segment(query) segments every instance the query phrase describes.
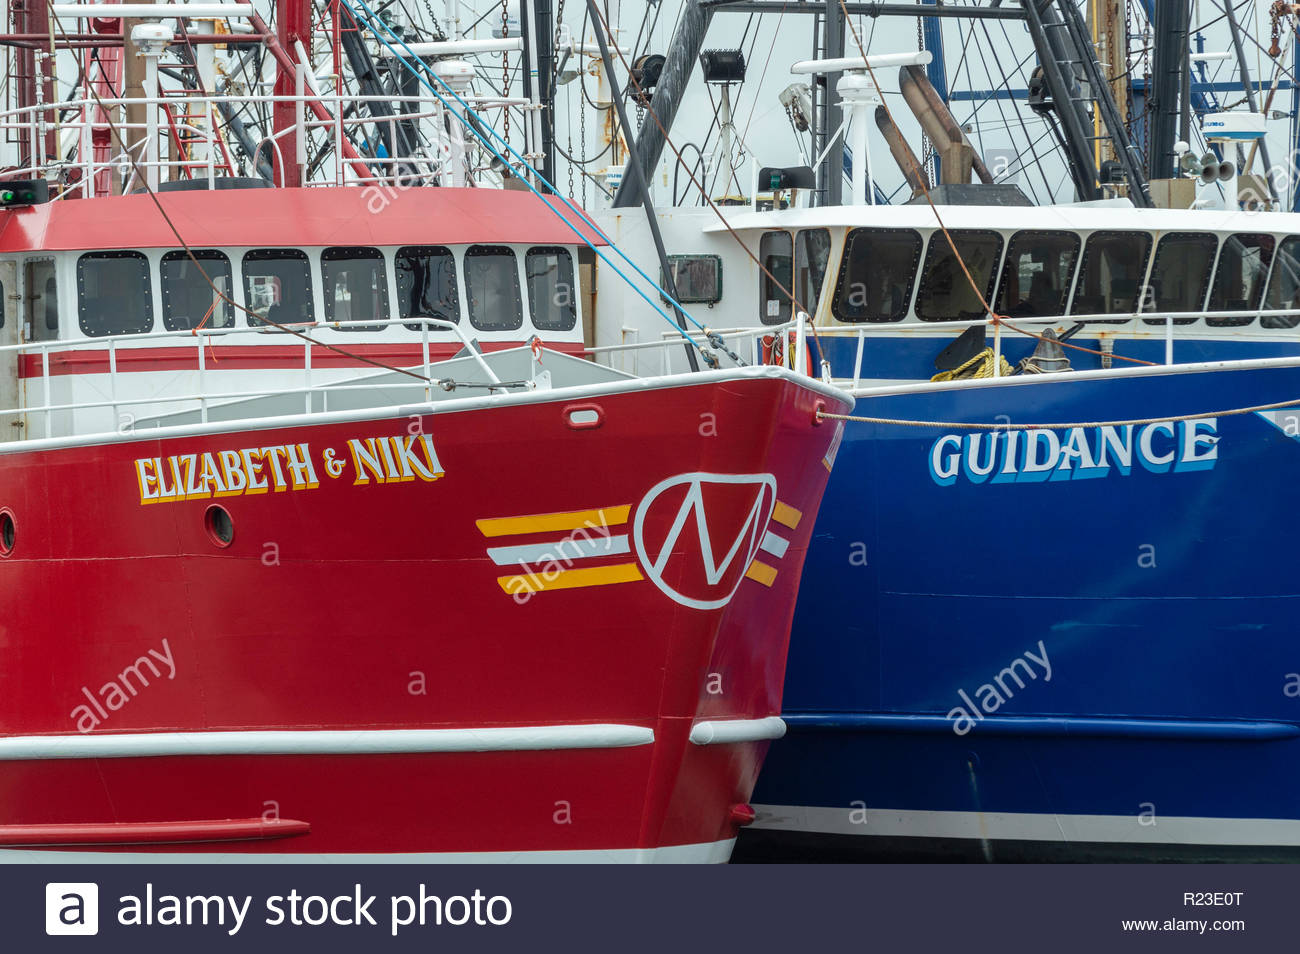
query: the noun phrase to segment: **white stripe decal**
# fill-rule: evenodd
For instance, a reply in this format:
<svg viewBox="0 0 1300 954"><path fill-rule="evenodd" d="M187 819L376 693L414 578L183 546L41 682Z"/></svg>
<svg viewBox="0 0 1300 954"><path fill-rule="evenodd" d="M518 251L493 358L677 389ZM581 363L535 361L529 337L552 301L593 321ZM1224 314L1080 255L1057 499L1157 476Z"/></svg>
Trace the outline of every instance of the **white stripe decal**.
<svg viewBox="0 0 1300 954"><path fill-rule="evenodd" d="M0 761L18 760L236 755L361 755L407 753L440 753L632 747L654 743L654 734L651 728L631 725L595 724L449 729L361 730L290 730L178 732L10 737L0 739Z"/></svg>
<svg viewBox="0 0 1300 954"><path fill-rule="evenodd" d="M500 566L516 564L535 564L562 561L571 562L578 559L625 554L631 551L627 534L605 537L597 533L587 538L579 538L575 536L546 543L496 547L487 548L487 553L494 563Z"/></svg>
<svg viewBox="0 0 1300 954"><path fill-rule="evenodd" d="M777 739L785 736L786 726L780 717L767 717L759 719L745 720L738 719L730 720L702 721L693 725L689 736L692 743L700 745L737 743Z"/></svg>
<svg viewBox="0 0 1300 954"><path fill-rule="evenodd" d="M727 863L735 842L733 838L715 842L636 849L598 849L464 852L378 853L322 853L204 852L127 852L12 849L0 851L0 864L22 863L39 864L321 864L482 864L631 863Z"/></svg>
<svg viewBox="0 0 1300 954"><path fill-rule="evenodd" d="M777 536L769 530L765 534L760 546L765 551L779 559L784 557L786 551L789 543L786 539Z"/></svg>
<svg viewBox="0 0 1300 954"><path fill-rule="evenodd" d="M859 807L808 807L753 805L757 816L753 828L864 836L946 838L1140 844L1300 846L1300 820L1288 819L1161 816L1148 825L1136 814L1129 816L896 810L867 808Z"/></svg>

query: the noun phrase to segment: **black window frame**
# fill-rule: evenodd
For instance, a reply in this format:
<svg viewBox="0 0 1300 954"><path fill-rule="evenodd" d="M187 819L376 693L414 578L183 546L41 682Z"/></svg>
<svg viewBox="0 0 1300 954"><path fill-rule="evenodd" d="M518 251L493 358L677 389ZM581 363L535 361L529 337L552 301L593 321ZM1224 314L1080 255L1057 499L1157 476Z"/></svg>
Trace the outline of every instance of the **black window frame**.
<svg viewBox="0 0 1300 954"><path fill-rule="evenodd" d="M942 230L930 233L924 258L920 267L913 305L913 312L918 320L932 322L960 320L983 320L986 316L984 312L964 312L954 316L925 316L921 310L927 273L932 265L931 257L937 248L941 254L951 254L952 248ZM955 244L965 237L995 238L996 244L985 285L981 292L984 302L990 302L1001 272L1003 254L1008 245L1003 235L995 229L966 229L948 230ZM970 255L958 246L958 258L969 268ZM959 267L954 280L969 285L965 272Z"/></svg>
<svg viewBox="0 0 1300 954"><path fill-rule="evenodd" d="M570 249L564 246L552 245L530 246L525 252L524 259L525 282L528 292L529 315L534 328L538 330L560 333L571 331L578 325L578 291L573 256ZM570 291L570 300L568 306L568 321L555 324L544 324L539 321L539 312L535 295L531 265L534 256L555 256L557 260L567 263L568 275L567 281ZM563 275L557 277L556 287L563 283Z"/></svg>
<svg viewBox="0 0 1300 954"><path fill-rule="evenodd" d="M200 262L209 282L216 278L225 277L227 281L226 296L233 301L234 293L233 266L227 254L220 249L169 250L162 255L159 262L159 284L164 329L168 331L194 330L205 317L200 315L194 324L174 322L169 304L171 300L170 282L165 273L168 265L174 262L192 262L191 255ZM214 318L218 310L226 310L228 321L221 323L209 320L203 328L229 328L235 326L237 309L230 303L222 301L213 306ZM213 275L214 269L209 268L207 263L224 263L225 276ZM198 275L201 281L204 276Z"/></svg>
<svg viewBox="0 0 1300 954"><path fill-rule="evenodd" d="M1083 243L1074 280L1074 289L1071 295L1068 314L1114 314L1122 317L1087 319L1083 324L1122 324L1132 321L1134 314L1138 312L1143 301L1144 291L1155 243L1151 232L1135 229L1100 229L1091 232ZM1112 287L1103 297L1103 308L1079 308L1078 299L1087 277L1090 258L1101 240L1132 238L1145 241L1145 250L1141 260L1130 306L1126 309L1111 308L1111 303L1116 297Z"/></svg>
<svg viewBox="0 0 1300 954"><path fill-rule="evenodd" d="M152 270L148 255L137 250L118 249L87 251L78 256L76 264L77 303L78 325L82 334L89 338L109 337L117 335L146 334L153 331L154 317L152 290ZM143 316L134 323L107 327L92 326L88 321L88 311L93 301L95 308L108 308L102 293L88 294L86 288L86 262L105 262L109 261L129 261L137 263L143 267L144 290L143 299ZM129 310L123 310L122 315L130 314Z"/></svg>
<svg viewBox="0 0 1300 954"><path fill-rule="evenodd" d="M760 306L759 315L761 324L772 326L788 323L793 317L793 301L779 285L784 284L786 289L792 290L794 274L795 240L793 233L788 230L777 229L765 231L759 238L759 258L761 265L759 273L760 293L759 300ZM788 255L767 250L768 243L774 239L782 239L788 247ZM768 314L768 305L775 301L778 305L776 316ZM784 259L785 265L772 263L774 258Z"/></svg>
<svg viewBox="0 0 1300 954"><path fill-rule="evenodd" d="M832 316L839 321L851 324L880 324L904 321L910 312L915 293L924 241L920 231L908 228L860 227L850 230L846 236L837 274L834 295L831 302ZM845 317L841 305L853 258L853 245L859 236L876 237L906 237L913 243L909 278L900 308L890 314L856 317Z"/></svg>
<svg viewBox="0 0 1300 954"><path fill-rule="evenodd" d="M705 304L711 306L721 301L723 296L723 269L721 256L709 254L676 254L667 256L668 266L673 269L673 282L677 295L677 301L681 304ZM698 294L693 285L684 289L680 280L683 273L683 266L695 266L703 262L711 263L716 290L716 295ZM667 274L661 266L661 288L668 289L669 285ZM661 299L667 303L668 299L661 295Z"/></svg>
<svg viewBox="0 0 1300 954"><path fill-rule="evenodd" d="M475 244L466 248L463 259L463 280L466 291L466 305L471 326L476 330L486 332L499 332L520 330L523 326L524 312L519 273L519 260L515 249L509 245L486 244ZM501 256L508 255L510 261L511 287L515 309L515 316L513 323L498 325L484 324L476 319L473 285L470 279L471 262L476 259Z"/></svg>
<svg viewBox="0 0 1300 954"><path fill-rule="evenodd" d="M400 246L394 254L394 279L397 290L397 317L404 322L404 328L419 332L426 325L418 320L411 320L419 317L448 321L457 325L461 322L460 271L455 253L451 247L439 245ZM450 315L418 315L407 309L409 303L409 293L404 293L402 285L403 261L418 258L433 258L446 259L451 279L451 300L447 303L451 309Z"/></svg>
<svg viewBox="0 0 1300 954"><path fill-rule="evenodd" d="M1016 317L1055 317L1064 315L1078 277L1083 241L1079 233L1065 229L1025 229L1014 232L1006 242L1002 257L1002 263L996 288L995 307L999 313ZM1036 239L1040 241L1049 237L1069 239L1072 243L1069 273L1062 282L1056 306L1049 309L1035 309L1033 313L1024 312L1019 306L1028 299L1022 299L1013 306L1006 301L1005 297L1011 285L1011 271L1013 267L1019 272L1018 244L1024 241L1031 248Z"/></svg>
<svg viewBox="0 0 1300 954"><path fill-rule="evenodd" d="M1206 302L1206 312L1235 310L1240 311L1257 311L1261 309L1268 296L1271 285L1272 275L1280 243L1272 233L1234 233L1223 236L1215 263L1214 275ZM1266 240L1269 244L1267 255L1267 262L1263 263L1263 276L1253 303L1247 298L1244 308L1216 307L1215 303L1224 255L1232 241L1242 237ZM1207 327L1244 327L1250 325L1255 319L1254 314L1234 317L1205 317Z"/></svg>
<svg viewBox="0 0 1300 954"><path fill-rule="evenodd" d="M1198 303L1194 308L1184 310L1203 311L1208 300L1219 254L1220 243L1218 234L1192 231L1166 232L1155 244L1147 279L1148 286L1154 280L1161 263L1161 256L1166 247L1166 243L1180 242L1185 243L1190 239L1207 239L1211 248L1210 265L1203 278ZM1156 298L1153 289L1151 307L1147 307L1145 296L1142 305L1144 311L1167 312L1176 310L1163 307ZM1156 326L1168 324L1165 318L1142 318L1145 324ZM1197 318L1173 318L1173 325L1191 325Z"/></svg>
<svg viewBox="0 0 1300 954"><path fill-rule="evenodd" d="M383 324L351 324L335 326L336 319L333 313L335 302L334 292L327 275L326 264L341 261L364 262L379 262L381 314L378 320L386 321L392 317L388 285L387 261L383 251L375 246L331 246L320 250L319 263L324 319L334 330L347 333L384 331L388 326Z"/></svg>
<svg viewBox="0 0 1300 954"><path fill-rule="evenodd" d="M284 330L256 316L253 311L248 265L249 261L297 261L302 263L306 280L307 305L309 317L304 320L281 321L278 316L271 315L269 308L266 318L283 325L304 326L314 324L316 320L313 273L310 256L303 249L282 247L248 249L241 257L240 268L247 326L262 329L268 332L280 332Z"/></svg>
<svg viewBox="0 0 1300 954"><path fill-rule="evenodd" d="M833 237L828 227L799 229L794 236L794 262L792 280L794 284L792 289L798 298L799 302L811 317L816 318L821 295L825 288L833 251ZM818 234L824 235L826 244L825 249L825 260L820 276L815 277L805 237ZM816 287L804 288L804 275L806 269L808 276L808 283Z"/></svg>
<svg viewBox="0 0 1300 954"><path fill-rule="evenodd" d="M1270 304L1269 300L1272 296L1275 281L1281 274L1280 265L1283 260L1284 248L1293 245L1300 245L1300 234L1285 235L1280 241L1276 242L1270 267L1270 272L1265 285L1265 292L1261 300L1261 310L1276 310L1288 306ZM1300 309L1289 315L1260 315L1260 327L1272 330L1292 329L1300 325ZM1297 262L1297 272L1300 276L1300 248L1293 259ZM1293 300L1300 296L1300 280L1298 278L1296 291L1292 293Z"/></svg>

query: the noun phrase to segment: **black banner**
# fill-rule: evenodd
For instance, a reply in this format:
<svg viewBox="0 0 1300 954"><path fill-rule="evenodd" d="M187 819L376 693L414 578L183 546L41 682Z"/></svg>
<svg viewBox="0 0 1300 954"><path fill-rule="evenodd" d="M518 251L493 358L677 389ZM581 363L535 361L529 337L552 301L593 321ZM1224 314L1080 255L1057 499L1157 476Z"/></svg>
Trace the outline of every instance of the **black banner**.
<svg viewBox="0 0 1300 954"><path fill-rule="evenodd" d="M6 949L16 951L282 951L512 951L722 952L953 951L973 952L1294 951L1300 938L1297 898L1300 876L1292 866L1134 865L1053 866L785 865L712 867L602 868L591 866L30 865L0 867Z"/></svg>

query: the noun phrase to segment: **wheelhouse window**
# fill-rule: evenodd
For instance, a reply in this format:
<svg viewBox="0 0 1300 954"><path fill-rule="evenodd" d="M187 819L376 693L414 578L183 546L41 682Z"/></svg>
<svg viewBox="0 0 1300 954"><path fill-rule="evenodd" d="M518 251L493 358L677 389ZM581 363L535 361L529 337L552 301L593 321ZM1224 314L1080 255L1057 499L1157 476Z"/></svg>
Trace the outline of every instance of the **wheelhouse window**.
<svg viewBox="0 0 1300 954"><path fill-rule="evenodd" d="M1258 308L1265 290L1275 247L1274 237L1267 234L1238 233L1225 238L1219 256L1207 311L1250 311ZM1253 314L1225 317L1209 317L1206 324L1217 327L1238 327L1250 324L1254 319Z"/></svg>
<svg viewBox="0 0 1300 954"><path fill-rule="evenodd" d="M1298 309L1295 313L1284 315L1267 315L1261 317L1260 323L1263 328L1278 329L1293 328L1300 324L1300 236L1289 236L1282 241L1277 250L1263 305L1264 310Z"/></svg>
<svg viewBox="0 0 1300 954"><path fill-rule="evenodd" d="M760 258L763 270L760 275L761 288L760 305L760 320L767 325L777 325L790 321L792 316L792 305L788 293L793 283L793 238L788 231L768 231L760 239Z"/></svg>
<svg viewBox="0 0 1300 954"><path fill-rule="evenodd" d="M1148 290L1142 304L1143 310L1161 313L1198 312L1202 310L1209 285L1218 243L1217 236L1203 233L1169 233L1161 238L1156 248ZM1166 318L1144 318L1146 324L1161 325L1166 324ZM1191 324L1195 317L1174 318L1174 324Z"/></svg>
<svg viewBox="0 0 1300 954"><path fill-rule="evenodd" d="M831 241L829 229L808 229L797 232L795 259L795 292L801 305L811 316L815 317L829 262Z"/></svg>
<svg viewBox="0 0 1300 954"><path fill-rule="evenodd" d="M420 317L458 323L460 316L455 257L448 248L440 246L409 246L398 249L395 259L399 313L399 317L404 320ZM418 331L423 325L419 322L405 324L406 328Z"/></svg>
<svg viewBox="0 0 1300 954"><path fill-rule="evenodd" d="M84 334L90 337L124 334L146 333L153 328L153 310L149 263L145 254L135 251L89 252L80 256L77 263L78 307L79 326Z"/></svg>
<svg viewBox="0 0 1300 954"><path fill-rule="evenodd" d="M256 249L246 253L242 261L245 302L250 312L247 317L249 326L255 327L272 323L280 325L313 323L314 319L311 276L307 253L296 249Z"/></svg>
<svg viewBox="0 0 1300 954"><path fill-rule="evenodd" d="M997 308L1003 314L1013 317L1053 317L1062 315L1070 292L1081 242L1077 234L1060 231L1027 230L1015 233L1010 240L1002 273Z"/></svg>
<svg viewBox="0 0 1300 954"><path fill-rule="evenodd" d="M998 232L973 230L953 230L951 245L942 232L936 232L931 235L917 294L916 313L920 320L935 321L983 318L984 311L980 296L988 302L1004 242ZM953 253L954 244L960 257Z"/></svg>
<svg viewBox="0 0 1300 954"><path fill-rule="evenodd" d="M669 255L668 266L676 290L678 302L682 304L714 304L720 301L722 296L722 268L721 257L714 255ZM668 283L665 276L660 284L667 289Z"/></svg>
<svg viewBox="0 0 1300 954"><path fill-rule="evenodd" d="M347 323L377 319L386 320L389 316L389 303L385 259L379 249L371 247L330 247L321 252L321 268L324 298L325 321ZM386 326L382 324L341 324L338 330L353 332L382 331Z"/></svg>
<svg viewBox="0 0 1300 954"><path fill-rule="evenodd" d="M838 277L832 307L833 317L846 322L882 322L901 321L907 313L922 246L921 234L912 230L857 228L848 233L843 261Z"/></svg>
<svg viewBox="0 0 1300 954"><path fill-rule="evenodd" d="M515 252L507 246L475 245L466 250L464 263L470 321L474 328L484 331L502 331L520 329L523 322L523 312Z"/></svg>
<svg viewBox="0 0 1300 954"><path fill-rule="evenodd" d="M1077 287L1070 309L1071 315L1115 314L1129 315L1137 311L1152 243L1152 236L1146 232L1116 231L1099 231L1090 235L1084 248ZM1120 323L1128 318L1098 319L1096 321Z"/></svg>
<svg viewBox="0 0 1300 954"><path fill-rule="evenodd" d="M577 319L576 296L572 258L568 250L561 247L540 246L528 249L525 258L525 274L527 282L530 311L534 327L548 331L569 331L575 327Z"/></svg>
<svg viewBox="0 0 1300 954"><path fill-rule="evenodd" d="M58 338L59 330L58 298L55 266L53 260L28 260L24 265L26 319L34 340L53 340Z"/></svg>
<svg viewBox="0 0 1300 954"><path fill-rule="evenodd" d="M234 308L228 301L233 295L232 271L229 260L225 254L216 250L195 249L191 252L176 250L165 253L160 262L160 278L164 327L169 331L191 330L197 328L225 328L234 326Z"/></svg>

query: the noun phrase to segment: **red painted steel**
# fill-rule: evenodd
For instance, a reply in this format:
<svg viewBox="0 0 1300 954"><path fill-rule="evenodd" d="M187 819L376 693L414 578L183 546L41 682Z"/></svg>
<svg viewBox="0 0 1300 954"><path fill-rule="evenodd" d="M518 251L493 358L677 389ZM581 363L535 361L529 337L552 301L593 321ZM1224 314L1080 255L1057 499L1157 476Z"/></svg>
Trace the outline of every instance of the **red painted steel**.
<svg viewBox="0 0 1300 954"><path fill-rule="evenodd" d="M253 818L269 811L311 820L311 832L284 841L187 844L184 850L294 853L510 851L650 848L716 842L736 834L735 805L747 803L767 743L695 745L687 736L697 720L756 719L779 714L787 642L802 563L828 473L822 462L835 428L813 422L816 401L842 411L844 403L770 372L668 386L615 386L579 397L537 394L418 416L102 442L54 449L7 448L0 456L0 504L15 513L16 545L0 562L0 610L7 661L0 669L0 749L13 736L236 731L267 729L384 730L611 724L652 728L654 744L615 748L397 754L260 754L7 760L0 772L0 826L151 825L163 820ZM554 542L572 535L537 524L483 521L590 510L603 514L609 539L627 535L631 548L516 566L488 549ZM789 544L781 557L755 549L761 533L747 515L771 506L758 480L729 485L693 475L771 475L779 504L767 528ZM378 480L402 473L393 439L420 454L427 435L443 477ZM234 468L266 490L212 498L199 470L208 453L228 468L220 486L235 487ZM610 581L528 594L509 581L580 569ZM674 542L669 530L697 491L713 543L707 558L691 518ZM205 530L204 512L216 501L231 514L233 541L220 549ZM315 473L291 487L288 456L275 451L231 452L301 445ZM604 412L600 428L573 429L565 409L595 400ZM178 483L193 499L142 503ZM729 603L709 610L682 604L723 596L734 585ZM710 558L725 566L712 586L703 570ZM151 649L173 662L141 668ZM356 455L350 440L376 458L373 468ZM725 551L739 537L740 555L726 566Z"/></svg>

